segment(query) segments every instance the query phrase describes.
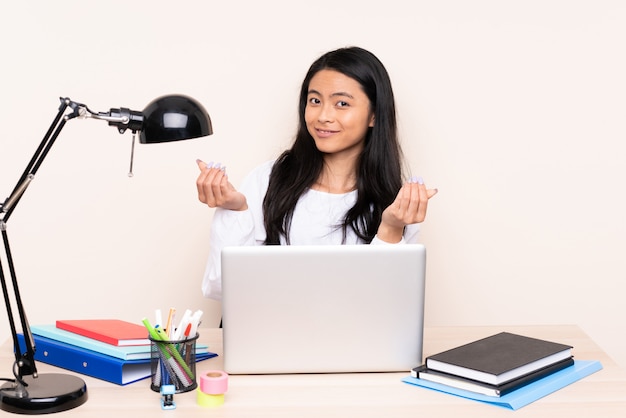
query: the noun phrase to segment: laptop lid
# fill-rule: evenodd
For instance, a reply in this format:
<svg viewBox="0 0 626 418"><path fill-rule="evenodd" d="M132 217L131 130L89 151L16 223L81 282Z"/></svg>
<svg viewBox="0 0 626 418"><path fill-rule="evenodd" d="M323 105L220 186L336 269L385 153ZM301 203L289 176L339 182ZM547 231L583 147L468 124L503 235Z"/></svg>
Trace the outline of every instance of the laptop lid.
<svg viewBox="0 0 626 418"><path fill-rule="evenodd" d="M407 371L422 362L425 273L425 247L420 244L404 245L252 246L223 248L222 261L224 368L227 373L237 374L367 372Z"/></svg>

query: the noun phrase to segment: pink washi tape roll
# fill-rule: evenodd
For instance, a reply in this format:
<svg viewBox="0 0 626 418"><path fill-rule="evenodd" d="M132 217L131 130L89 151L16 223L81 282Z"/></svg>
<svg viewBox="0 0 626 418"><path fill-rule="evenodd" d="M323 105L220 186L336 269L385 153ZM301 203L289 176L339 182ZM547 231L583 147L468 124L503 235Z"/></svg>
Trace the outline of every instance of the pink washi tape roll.
<svg viewBox="0 0 626 418"><path fill-rule="evenodd" d="M228 389L228 374L222 371L216 370L211 370L203 373L200 377L200 389L203 393L211 395L220 395L225 393Z"/></svg>

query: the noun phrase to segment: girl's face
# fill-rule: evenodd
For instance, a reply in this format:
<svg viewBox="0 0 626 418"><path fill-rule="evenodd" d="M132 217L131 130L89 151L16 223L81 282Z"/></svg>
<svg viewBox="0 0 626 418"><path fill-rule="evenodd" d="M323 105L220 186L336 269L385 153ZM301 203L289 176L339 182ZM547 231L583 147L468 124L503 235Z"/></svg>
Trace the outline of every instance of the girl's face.
<svg viewBox="0 0 626 418"><path fill-rule="evenodd" d="M310 81L305 112L305 120L308 131L313 138L318 150L326 154L333 154L357 157L363 149L365 137L369 127L374 126L374 115L371 110L370 101L357 81L339 72L332 70L321 70Z"/></svg>

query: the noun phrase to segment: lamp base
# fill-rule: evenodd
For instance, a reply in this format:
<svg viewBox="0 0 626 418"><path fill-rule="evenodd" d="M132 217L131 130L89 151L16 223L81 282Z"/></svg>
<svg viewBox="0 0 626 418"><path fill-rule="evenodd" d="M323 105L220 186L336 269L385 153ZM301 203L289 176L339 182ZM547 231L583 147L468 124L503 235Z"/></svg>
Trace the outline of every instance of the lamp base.
<svg viewBox="0 0 626 418"><path fill-rule="evenodd" d="M70 375L51 373L49 374L41 374L36 378L29 376L24 377L27 387L20 391L16 390L15 383L6 383L0 389L0 397L1 409L5 411L22 414L45 414L65 411L79 406L87 401L87 388L85 382L80 378Z"/></svg>

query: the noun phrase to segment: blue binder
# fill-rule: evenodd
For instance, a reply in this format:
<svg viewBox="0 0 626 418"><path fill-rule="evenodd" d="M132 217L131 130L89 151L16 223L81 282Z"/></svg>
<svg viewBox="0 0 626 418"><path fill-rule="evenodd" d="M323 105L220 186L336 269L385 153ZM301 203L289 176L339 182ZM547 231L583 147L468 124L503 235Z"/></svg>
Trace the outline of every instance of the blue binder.
<svg viewBox="0 0 626 418"><path fill-rule="evenodd" d="M150 377L151 373L151 359L133 360L123 360L62 342L33 334L36 347L35 360L120 385L124 385ZM196 362L216 356L216 353L208 353L196 355ZM23 334L18 334L19 345L24 349L25 343Z"/></svg>

